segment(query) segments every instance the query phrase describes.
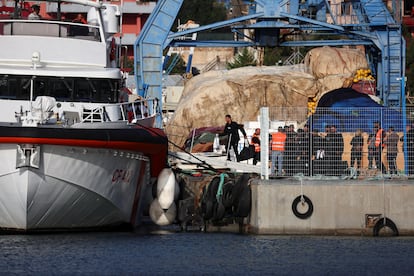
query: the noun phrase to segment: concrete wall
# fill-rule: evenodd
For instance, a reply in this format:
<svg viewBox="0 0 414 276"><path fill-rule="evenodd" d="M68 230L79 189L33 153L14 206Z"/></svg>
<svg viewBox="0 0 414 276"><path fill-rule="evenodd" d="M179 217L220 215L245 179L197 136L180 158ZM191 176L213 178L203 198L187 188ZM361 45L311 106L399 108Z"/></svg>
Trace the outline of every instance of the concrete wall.
<svg viewBox="0 0 414 276"><path fill-rule="evenodd" d="M285 180L259 180L252 183L252 207L249 232L259 234L316 234L373 235L373 225L368 224L366 215L375 215L379 217L384 215L395 223L401 235L414 235L414 180L405 179L397 180L369 180L363 181L334 179L330 180L303 180L302 185L303 194L311 199L314 209L312 216L306 219L300 219L295 216L292 210L292 202L296 197L301 195L301 184L299 180L283 179Z"/></svg>

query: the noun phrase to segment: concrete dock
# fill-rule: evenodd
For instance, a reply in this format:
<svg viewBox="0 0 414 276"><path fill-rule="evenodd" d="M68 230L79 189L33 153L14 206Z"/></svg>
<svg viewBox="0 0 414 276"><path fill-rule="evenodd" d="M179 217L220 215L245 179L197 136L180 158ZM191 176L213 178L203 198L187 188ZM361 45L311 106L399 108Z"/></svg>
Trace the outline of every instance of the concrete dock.
<svg viewBox="0 0 414 276"><path fill-rule="evenodd" d="M390 219L396 226L400 235L414 235L414 179L403 178L396 179L346 180L335 178L323 180L307 179L290 179L255 180L251 182L252 198L252 206L248 229L248 233L261 234L281 234L344 235L357 235L372 236L375 223L384 217ZM299 213L306 213L307 204L299 203L292 207L293 200L302 194L311 200L313 211L308 218L300 218L295 215L292 208L295 207ZM305 211L299 209L306 205Z"/></svg>

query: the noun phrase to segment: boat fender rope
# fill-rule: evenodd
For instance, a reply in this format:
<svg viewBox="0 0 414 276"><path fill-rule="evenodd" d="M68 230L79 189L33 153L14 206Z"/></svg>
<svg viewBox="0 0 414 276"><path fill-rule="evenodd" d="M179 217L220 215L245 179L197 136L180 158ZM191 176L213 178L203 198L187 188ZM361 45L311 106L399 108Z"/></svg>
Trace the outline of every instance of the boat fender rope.
<svg viewBox="0 0 414 276"><path fill-rule="evenodd" d="M292 210L295 216L300 219L306 219L310 217L312 215L313 211L313 204L311 200L305 195L301 195L295 198L292 204ZM300 203L303 207L306 203L308 207L307 211L303 213L299 212L298 208L297 208Z"/></svg>
<svg viewBox="0 0 414 276"><path fill-rule="evenodd" d="M221 173L220 176L220 180L216 195L217 202L218 200L219 202L223 194L223 188L225 177L229 177L228 176L226 173Z"/></svg>
<svg viewBox="0 0 414 276"><path fill-rule="evenodd" d="M393 233L392 236L399 236L399 232L397 227L395 223L390 219L386 217L382 217L384 218L380 218L376 223L373 229L373 236L379 236L380 232L381 229L385 227L386 227L392 230Z"/></svg>

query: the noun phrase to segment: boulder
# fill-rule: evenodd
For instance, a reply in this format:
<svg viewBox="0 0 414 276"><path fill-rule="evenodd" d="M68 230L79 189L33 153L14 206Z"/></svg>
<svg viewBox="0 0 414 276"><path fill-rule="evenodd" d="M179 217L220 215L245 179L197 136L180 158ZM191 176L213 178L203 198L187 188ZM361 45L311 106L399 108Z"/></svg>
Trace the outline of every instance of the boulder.
<svg viewBox="0 0 414 276"><path fill-rule="evenodd" d="M230 70L212 71L198 75L189 80L185 85L183 93L177 108L174 114L167 124L165 129L170 140L181 147L191 129L208 126L221 126L225 124L224 119L225 114L231 114L234 120L240 123L257 120L261 107L284 107L271 109L271 116L275 118L283 118L287 121L296 121L301 122L306 121L308 97L314 97L319 98L326 92L349 85L349 80L358 69L367 67L368 65L363 51L357 49L323 47L313 49L306 54L304 64L295 66L276 66L246 67ZM297 107L304 111L299 113Z"/></svg>

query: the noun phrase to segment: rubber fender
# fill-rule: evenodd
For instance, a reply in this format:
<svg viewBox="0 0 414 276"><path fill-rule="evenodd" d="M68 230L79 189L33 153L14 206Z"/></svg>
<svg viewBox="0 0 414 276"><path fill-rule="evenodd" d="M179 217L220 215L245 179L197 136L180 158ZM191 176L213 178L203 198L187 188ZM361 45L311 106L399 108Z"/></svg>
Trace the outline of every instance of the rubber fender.
<svg viewBox="0 0 414 276"><path fill-rule="evenodd" d="M225 206L221 203L223 202L217 202L214 207L214 214L212 219L216 221L221 220L224 218L225 212Z"/></svg>
<svg viewBox="0 0 414 276"><path fill-rule="evenodd" d="M152 221L158 225L163 226L168 225L173 223L176 217L177 212L175 203L173 202L166 210L162 208L157 198L152 201L152 202L149 209L149 214Z"/></svg>
<svg viewBox="0 0 414 276"><path fill-rule="evenodd" d="M381 229L384 229L382 228L386 227L392 230L392 236L399 236L399 232L397 227L395 223L390 219L386 217L381 217L376 223L373 229L373 236L379 236Z"/></svg>
<svg viewBox="0 0 414 276"><path fill-rule="evenodd" d="M231 207L233 202L233 198L232 193L234 185L233 181L229 181L224 184L223 189L222 202L225 208L229 208Z"/></svg>
<svg viewBox="0 0 414 276"><path fill-rule="evenodd" d="M233 204L234 208L237 208L238 204L238 200L240 195L243 191L244 187L248 185L248 183L250 176L248 173L245 173L236 181L232 190L232 195L233 199L232 206Z"/></svg>
<svg viewBox="0 0 414 276"><path fill-rule="evenodd" d="M157 188L157 197L162 209L168 209L172 203L173 203L176 196L176 189L178 186L176 182L175 175L172 170L173 169L168 168L164 168L160 173L158 177Z"/></svg>
<svg viewBox="0 0 414 276"><path fill-rule="evenodd" d="M217 190L219 185L220 179L219 177L214 177L205 190L205 194L203 191L203 195L201 204L202 214L204 219L207 220L211 219L214 216L217 203L216 196Z"/></svg>
<svg viewBox="0 0 414 276"><path fill-rule="evenodd" d="M301 195L297 197L296 197L293 202L292 205L292 210L295 216L299 218L300 219L306 219L310 217L313 213L313 204L311 200L306 196L305 195ZM307 211L303 213L299 212L297 207L298 207L299 204L305 205L306 203L308 206L308 207Z"/></svg>
<svg viewBox="0 0 414 276"><path fill-rule="evenodd" d="M239 194L238 203L235 209L235 216L238 217L246 217L250 214L251 208L251 192L250 185L245 185L243 188L242 192Z"/></svg>

